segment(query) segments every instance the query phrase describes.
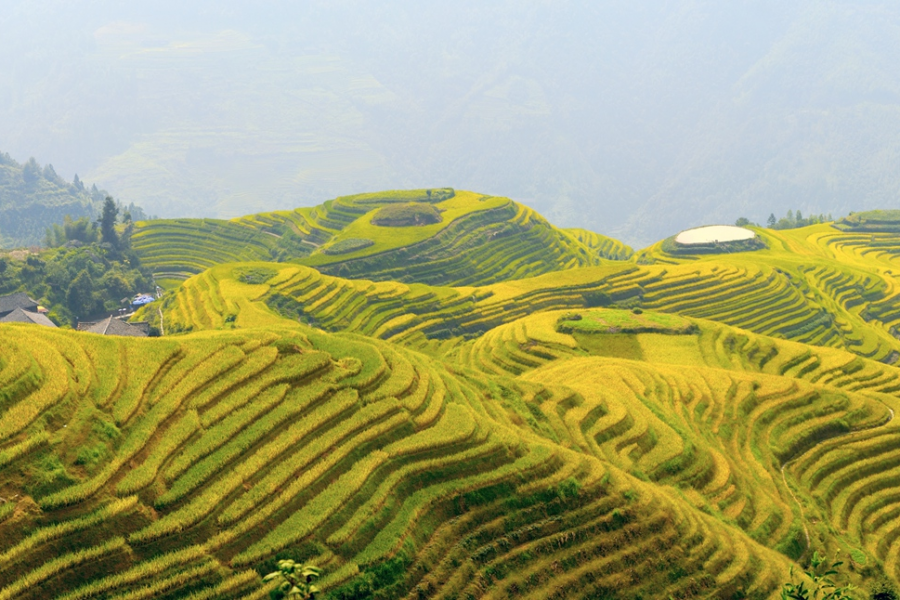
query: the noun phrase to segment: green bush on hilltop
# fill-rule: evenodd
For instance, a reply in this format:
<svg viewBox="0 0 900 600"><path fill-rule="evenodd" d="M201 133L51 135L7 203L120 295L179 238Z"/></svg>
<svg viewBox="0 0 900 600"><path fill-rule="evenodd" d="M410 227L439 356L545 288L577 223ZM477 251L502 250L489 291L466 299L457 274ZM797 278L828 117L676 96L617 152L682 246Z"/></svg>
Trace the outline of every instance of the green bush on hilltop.
<svg viewBox="0 0 900 600"><path fill-rule="evenodd" d="M372 224L385 227L404 227L419 226L439 223L442 219L440 212L432 204L418 203L409 203L407 204L389 204L378 209L371 220Z"/></svg>
<svg viewBox="0 0 900 600"><path fill-rule="evenodd" d="M693 323L679 316L660 313L645 313L639 307L631 310L609 309L601 311L586 311L579 313L568 313L561 316L557 324L557 331L565 333L646 333L650 332L676 334L685 334L694 332L698 329Z"/></svg>
<svg viewBox="0 0 900 600"><path fill-rule="evenodd" d="M804 218L800 210L794 211L789 209L784 217L778 220L772 212L767 220L767 225L768 229L781 230L800 228L817 224L830 222L834 220L830 214L826 215L825 214L813 215Z"/></svg>
<svg viewBox="0 0 900 600"><path fill-rule="evenodd" d="M262 284L277 275L278 271L272 268L258 267L240 267L233 270L232 273L237 280L243 283L254 285Z"/></svg>

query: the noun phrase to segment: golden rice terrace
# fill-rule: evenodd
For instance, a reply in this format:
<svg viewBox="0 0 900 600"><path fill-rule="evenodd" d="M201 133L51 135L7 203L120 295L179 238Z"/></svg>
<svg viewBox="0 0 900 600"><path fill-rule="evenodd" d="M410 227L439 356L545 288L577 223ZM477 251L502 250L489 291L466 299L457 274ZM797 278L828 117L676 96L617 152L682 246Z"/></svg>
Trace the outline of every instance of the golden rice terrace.
<svg viewBox="0 0 900 600"><path fill-rule="evenodd" d="M19 324L0 324L0 599L266 599L275 585L262 579L284 557L321 567L323 599L780 598L781 587L816 551L845 560L844 575L864 592L900 582L900 309L900 235L892 231L893 212L785 231L751 229L753 245L687 253L667 240L638 252L596 233L556 228L528 208L506 199L444 188L341 197L318 207L220 220L153 221L140 225L134 244L168 292L137 314L164 335L151 338L119 338Z"/></svg>

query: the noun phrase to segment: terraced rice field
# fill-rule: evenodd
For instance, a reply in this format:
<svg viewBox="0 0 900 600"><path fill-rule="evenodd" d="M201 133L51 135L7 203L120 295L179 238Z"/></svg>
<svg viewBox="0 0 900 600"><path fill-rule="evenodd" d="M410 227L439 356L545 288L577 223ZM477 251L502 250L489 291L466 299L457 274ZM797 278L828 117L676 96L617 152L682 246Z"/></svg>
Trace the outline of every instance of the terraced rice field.
<svg viewBox="0 0 900 600"><path fill-rule="evenodd" d="M425 349L443 340L469 338L536 311L590 306L599 301L641 306L646 309L717 321L761 334L818 346L842 348L864 357L893 364L900 358L900 289L889 268L868 266L854 254L846 258L848 239L843 245L829 244L826 248L840 248L843 254L806 261L784 252L754 252L752 262L744 255L653 265L613 262L600 267L575 269L486 286L454 288L337 278L298 266L278 266L278 274L261 286L248 286L234 281L234 266L222 265L186 282L164 305L165 319L178 331L182 331L277 322L277 314L334 331L353 331Z"/></svg>
<svg viewBox="0 0 900 600"><path fill-rule="evenodd" d="M628 261L615 243L587 231L554 229L536 214L509 201L447 190L419 190L339 198L320 207L207 224L208 240L200 239L168 276L190 278L137 318L164 316L165 338L117 339L10 324L0 330L0 599L267 598L270 591L260 578L282 557L311 561L324 568L327 599L376 598L772 598L813 549L849 560L849 578L864 589L881 576L900 586L900 401L898 280L900 239L889 233L841 232L827 225L758 234L767 247L752 253L688 256L668 254L657 244ZM429 202L443 210L443 221L393 239L378 238L365 216L387 202ZM221 260L254 259L224 264L202 257L217 244L231 249ZM346 253L328 257L318 249L362 238ZM135 244L165 239L166 222ZM292 252L318 266L290 263Z"/></svg>
<svg viewBox="0 0 900 600"><path fill-rule="evenodd" d="M326 273L347 277L447 285L467 285L521 278L566 268L599 264L606 259L625 260L631 256L631 249L618 241L584 230L558 230L531 209L503 198L447 189L386 192L337 198L316 207L252 215L228 221L183 219L150 221L139 224L132 243L143 263L151 267L158 278L175 287L177 282L217 264L240 261L267 260L311 265ZM402 227L380 227L370 222L380 207L411 201L430 203L441 212L442 222L430 225ZM348 241L357 249L347 252L330 250L345 247Z"/></svg>
<svg viewBox="0 0 900 600"><path fill-rule="evenodd" d="M422 597L507 597L569 597L575 583L587 598L607 590L648 593L662 585L681 595L718 593L725 588L767 597L785 575L789 560L764 545L784 532L754 538L698 508L695 503L628 472L634 464L670 457L668 436L651 443L646 410L637 413L637 425L599 428L593 444L583 445L584 432L566 413L583 414L584 403L598 406L587 419L634 409L591 396L573 401L574 388L546 387L534 381L496 383L473 374L457 375L435 360L366 338L284 329L204 333L178 339L113 339L10 325L0 328L3 347L17 350L0 366L0 389L4 390L0 460L5 476L0 494L15 507L0 525L0 597L119 598L159 597L257 598L267 595L259 577L283 554L310 557L326 569L329 598L367 597L369 587ZM872 401L849 399L839 414L858 408L850 420L855 425L882 418ZM755 502L753 510L789 511L777 492ZM503 402L494 394L521 386L529 388L519 401ZM775 394L783 402L798 402L803 392ZM779 420L762 429L778 432Z"/></svg>

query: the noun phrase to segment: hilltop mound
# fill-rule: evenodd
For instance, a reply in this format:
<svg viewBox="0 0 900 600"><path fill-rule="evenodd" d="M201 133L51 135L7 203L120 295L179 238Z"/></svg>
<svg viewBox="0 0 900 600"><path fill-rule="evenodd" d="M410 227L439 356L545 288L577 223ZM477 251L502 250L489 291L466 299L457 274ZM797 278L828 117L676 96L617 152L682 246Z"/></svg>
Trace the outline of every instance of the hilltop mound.
<svg viewBox="0 0 900 600"><path fill-rule="evenodd" d="M835 222L834 227L843 231L854 232L884 232L895 233L900 232L900 210L876 210L854 213Z"/></svg>
<svg viewBox="0 0 900 600"><path fill-rule="evenodd" d="M684 246L732 242L749 240L756 236L752 231L742 227L715 225L713 226L706 226L683 231L675 237L675 242Z"/></svg>
<svg viewBox="0 0 900 600"><path fill-rule="evenodd" d="M676 235L666 239L659 245L660 250L672 256L687 255L718 254L754 251L762 249L766 246L755 232L743 227L719 225L712 225L695 228L683 231Z"/></svg>
<svg viewBox="0 0 900 600"><path fill-rule="evenodd" d="M396 191L336 198L316 207L247 216L229 221L179 219L139 223L133 238L135 248L144 264L150 266L163 284L173 287L186 277L223 262L272 260L310 265L325 273L347 277L447 285L473 285L520 278L567 268L600 264L604 259L628 259L631 249L616 241L589 232L573 233L555 228L533 211L506 198L488 196L448 189Z"/></svg>

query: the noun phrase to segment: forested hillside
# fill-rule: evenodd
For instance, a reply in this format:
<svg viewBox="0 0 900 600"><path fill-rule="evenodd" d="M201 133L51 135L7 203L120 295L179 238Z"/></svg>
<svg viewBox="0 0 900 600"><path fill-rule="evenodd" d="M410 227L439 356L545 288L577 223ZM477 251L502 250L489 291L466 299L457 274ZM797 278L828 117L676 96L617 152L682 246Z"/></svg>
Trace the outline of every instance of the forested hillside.
<svg viewBox="0 0 900 600"><path fill-rule="evenodd" d="M42 168L33 158L24 164L19 164L8 155L0 152L0 248L11 248L38 245L43 242L47 228L54 223L62 223L65 215L75 218L86 217L93 218L98 204L106 197L95 187L87 190L77 177L73 182L65 182L49 164Z"/></svg>
<svg viewBox="0 0 900 600"><path fill-rule="evenodd" d="M665 240L634 254L612 254L620 244L586 231L561 230L510 200L444 189L381 193L337 199L315 209L255 215L232 221L162 221L140 226L143 256L170 286L162 302L146 306L134 318L151 320L164 336L150 339L117 338L19 325L0 326L0 443L0 599L257 599L282 597L263 576L286 558L319 566L324 599L780 598L785 582L810 584L800 572L819 554L845 563L833 577L865 598L878 591L893 599L900 585L900 495L898 491L900 383L898 248L892 213L868 214L837 227L828 223L780 230L752 229L755 250L720 244L672 249ZM881 230L852 228L886 221Z"/></svg>
<svg viewBox="0 0 900 600"><path fill-rule="evenodd" d="M50 163L43 167L33 158L21 165L7 154L0 152L0 249L15 248L44 245L48 228L62 224L67 216L75 220L84 217L91 219L97 217L101 206L108 194L93 185L88 190L76 174L72 182L67 182L58 175ZM137 220L148 218L142 209L131 204L126 210Z"/></svg>
<svg viewBox="0 0 900 600"><path fill-rule="evenodd" d="M131 236L134 225L128 212L120 217L115 202L109 197L104 201L99 223L84 217L74 220L66 215L62 225L54 225L47 229L45 243L51 247L0 253L0 296L17 292L24 292L47 309L49 318L56 324L74 327L81 321L103 316L128 307L132 296L140 292L152 292L155 288L150 270L142 267L140 260L131 247Z"/></svg>

